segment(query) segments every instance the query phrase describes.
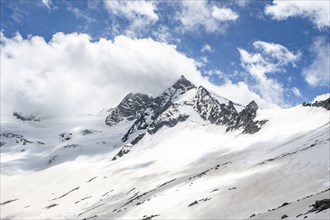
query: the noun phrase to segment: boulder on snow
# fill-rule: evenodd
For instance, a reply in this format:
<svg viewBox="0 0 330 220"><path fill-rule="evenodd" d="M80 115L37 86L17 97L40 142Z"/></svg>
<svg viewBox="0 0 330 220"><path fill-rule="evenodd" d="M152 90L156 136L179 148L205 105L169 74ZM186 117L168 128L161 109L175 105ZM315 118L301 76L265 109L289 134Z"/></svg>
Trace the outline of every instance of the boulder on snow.
<svg viewBox="0 0 330 220"><path fill-rule="evenodd" d="M316 202L312 205L313 209L312 210L317 212L321 212L322 211L330 208L330 199L322 199L324 200L320 200L314 201Z"/></svg>

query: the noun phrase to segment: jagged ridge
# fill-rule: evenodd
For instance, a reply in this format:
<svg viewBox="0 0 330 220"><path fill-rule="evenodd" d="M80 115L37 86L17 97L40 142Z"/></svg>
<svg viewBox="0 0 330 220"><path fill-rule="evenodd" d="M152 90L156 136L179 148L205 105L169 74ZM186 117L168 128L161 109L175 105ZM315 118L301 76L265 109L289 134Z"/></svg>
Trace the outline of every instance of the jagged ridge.
<svg viewBox="0 0 330 220"><path fill-rule="evenodd" d="M248 104L242 111L238 112L235 108L233 102L229 100L227 104L219 102L217 98L206 89L201 86L197 88L182 75L172 86L167 89L159 96L155 98L141 94L136 95L130 94L121 102L107 118L106 124L111 125L118 123L122 120L136 120L122 138L122 142L128 142L113 159L115 159L129 152L132 146L142 139L146 133L154 134L164 126L171 127L188 119L191 116L185 112L181 112L179 108L183 105L187 106L191 106L194 111L204 120L216 125L226 126L226 132L242 128L244 133L252 134L260 130L262 125L267 121L254 121L258 107L257 103L253 101ZM174 101L192 89L196 89L196 93L192 98L181 103L177 103Z"/></svg>

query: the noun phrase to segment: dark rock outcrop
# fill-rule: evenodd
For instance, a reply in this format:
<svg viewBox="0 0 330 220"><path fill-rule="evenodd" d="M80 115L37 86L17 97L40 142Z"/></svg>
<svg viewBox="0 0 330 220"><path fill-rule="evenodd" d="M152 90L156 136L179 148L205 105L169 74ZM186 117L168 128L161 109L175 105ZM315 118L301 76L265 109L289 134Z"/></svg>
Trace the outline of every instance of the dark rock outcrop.
<svg viewBox="0 0 330 220"><path fill-rule="evenodd" d="M252 134L258 132L261 128L267 121L266 120L260 121L254 121L259 107L255 101L250 102L239 114L234 106L233 102L229 101L227 105L223 103L219 103L205 88L200 87L194 99L194 108L199 115L205 120L209 121L213 124L226 126L227 127L226 131L229 131L241 128L244 128L243 133L247 133Z"/></svg>
<svg viewBox="0 0 330 220"><path fill-rule="evenodd" d="M158 215L145 216L147 215L143 216L144 217L140 220L151 220L155 217L160 216Z"/></svg>
<svg viewBox="0 0 330 220"><path fill-rule="evenodd" d="M154 98L151 97L147 95L139 93L129 93L120 103L117 107L111 110L111 112L106 119L105 123L109 126L111 126L117 124L123 120L125 119L129 121L136 120L140 115L142 113L145 111L146 107L154 101Z"/></svg>
<svg viewBox="0 0 330 220"><path fill-rule="evenodd" d="M59 141L62 142L67 141L71 139L72 139L72 135L74 135L70 132L66 132L59 134Z"/></svg>
<svg viewBox="0 0 330 220"><path fill-rule="evenodd" d="M193 206L199 203L197 202L199 201L195 201L191 203L187 206L189 207Z"/></svg>
<svg viewBox="0 0 330 220"><path fill-rule="evenodd" d="M252 121L246 125L245 125L244 129L242 133L251 134L253 134L259 131L263 125L268 121L266 120L263 120L259 121Z"/></svg>
<svg viewBox="0 0 330 220"><path fill-rule="evenodd" d="M156 97L154 104L155 108L155 113L154 118L156 118L161 114L173 104L173 100L180 96L181 95L194 88L195 88L195 85L194 85L188 80L183 76L181 76L174 84L163 92L160 96Z"/></svg>
<svg viewBox="0 0 330 220"><path fill-rule="evenodd" d="M120 157L121 157L126 154L130 152L130 150L133 146L134 145L138 143L145 135L147 133L142 133L140 134L132 140L129 144L125 144L118 153L114 156L112 160L114 161L115 160Z"/></svg>
<svg viewBox="0 0 330 220"><path fill-rule="evenodd" d="M154 99L151 98L149 103L145 107L143 112L141 112L134 123L123 137L121 141L126 142L133 133L140 130L148 130L149 134L153 134L161 128L161 127L166 126L173 127L179 122L185 121L189 117L186 115L179 115L177 111L177 106L174 105L173 100L191 89L196 87L183 76L172 85L172 86L167 89L159 96ZM168 110L170 111L164 115L163 113Z"/></svg>
<svg viewBox="0 0 330 220"><path fill-rule="evenodd" d="M19 134L8 132L4 132L0 134L1 140L4 138L13 139L15 139L15 142L18 143L22 143L24 145L33 143L35 143L31 141L24 138L24 136ZM0 142L3 143L5 144L5 142Z"/></svg>
<svg viewBox="0 0 330 220"><path fill-rule="evenodd" d="M234 128L237 122L238 118L238 113L235 108L232 102L230 100L227 106L225 103L219 103L217 99L213 97L212 96L209 91L207 91L204 87L200 86L193 100L193 107L198 114L199 114L201 118L210 122L213 124L219 125L223 125L227 127L232 127Z"/></svg>
<svg viewBox="0 0 330 220"><path fill-rule="evenodd" d="M15 112L14 111L13 116L20 120L25 121L30 121L39 122L40 120L40 118L38 116L34 115L30 114L32 115L24 115L21 113Z"/></svg>
<svg viewBox="0 0 330 220"><path fill-rule="evenodd" d="M119 151L112 159L112 161L116 160L129 152L133 145L131 144L125 144Z"/></svg>
<svg viewBox="0 0 330 220"><path fill-rule="evenodd" d="M139 117L130 128L124 136L123 135L122 141L125 142L129 139L129 136L135 132L140 130L144 130L147 129L151 122L151 117L152 117L154 113L153 109L149 108L148 109L148 110L141 114L140 115Z"/></svg>
<svg viewBox="0 0 330 220"><path fill-rule="evenodd" d="M182 113L178 110L178 106L174 104L167 110L167 111L157 117L150 125L148 129L148 133L150 134L154 134L163 127L165 126L169 127L173 127L179 123L180 122L182 122L188 119L189 117L190 116L183 113Z"/></svg>
<svg viewBox="0 0 330 220"><path fill-rule="evenodd" d="M330 199L325 199L321 200L318 200L314 202L316 203L312 204L313 209L308 212L317 212L317 213L327 209L330 209Z"/></svg>
<svg viewBox="0 0 330 220"><path fill-rule="evenodd" d="M330 110L330 98L327 99L322 101L317 101L313 103L307 103L305 101L302 105L306 107L322 107L328 110Z"/></svg>
<svg viewBox="0 0 330 220"><path fill-rule="evenodd" d="M239 114L240 119L239 126L245 126L252 122L255 117L256 117L256 113L259 107L255 101L251 101Z"/></svg>
<svg viewBox="0 0 330 220"><path fill-rule="evenodd" d="M18 198L19 199L8 200L1 203L0 202L0 206L3 206L16 201L20 199Z"/></svg>

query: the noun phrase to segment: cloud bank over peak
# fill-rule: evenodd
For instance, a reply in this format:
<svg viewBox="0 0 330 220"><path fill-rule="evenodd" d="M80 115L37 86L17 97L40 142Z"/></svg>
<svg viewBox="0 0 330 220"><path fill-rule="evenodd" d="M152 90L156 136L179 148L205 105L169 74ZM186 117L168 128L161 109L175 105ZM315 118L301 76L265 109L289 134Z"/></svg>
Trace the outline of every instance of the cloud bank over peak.
<svg viewBox="0 0 330 220"><path fill-rule="evenodd" d="M178 79L180 75L184 75L196 85L202 85L238 103L247 104L254 98L262 107L275 106L266 102L258 95L250 90L248 85L243 82L235 84L229 81L220 86L212 85L207 78L202 77L196 61L177 50L175 45L159 42L149 38L133 39L126 36L118 36L111 40L103 38L96 41L91 39L90 35L77 33L65 34L59 31L48 41L38 36L31 36L25 39L19 34L12 38L8 38L1 33L1 108L2 112L9 113L15 111L27 113L39 113L51 115L74 115L82 113L94 113L106 107L112 107L118 104L125 95L130 92L139 92L157 96L172 83Z"/></svg>
<svg viewBox="0 0 330 220"><path fill-rule="evenodd" d="M73 33L72 34L56 33L48 43L43 37L34 36L24 40L19 34L13 38L7 38L2 35L1 50L1 71L2 75L1 86L1 106L7 108L11 111L33 111L50 112L51 114L66 113L96 112L102 107L115 105L129 92L142 92L157 95L173 81L183 74L188 74L193 78L199 75L194 60L187 57L176 50L175 46L164 43L160 43L148 38L144 39L132 39L125 36L119 36L111 40L103 39L92 41L90 35Z"/></svg>

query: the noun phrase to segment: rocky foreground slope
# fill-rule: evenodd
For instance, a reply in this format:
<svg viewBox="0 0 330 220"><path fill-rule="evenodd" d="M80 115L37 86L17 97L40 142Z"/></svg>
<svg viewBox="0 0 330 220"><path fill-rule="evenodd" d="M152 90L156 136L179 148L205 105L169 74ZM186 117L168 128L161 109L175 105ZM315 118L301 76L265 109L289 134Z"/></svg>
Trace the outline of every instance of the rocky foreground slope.
<svg viewBox="0 0 330 220"><path fill-rule="evenodd" d="M22 120L21 113L13 115L1 115L1 178L0 219L145 219L328 219L330 214L329 150L330 146L329 107L330 99L302 105L287 109L260 109L253 100L246 106L235 103L200 86L193 85L186 78L182 77L157 97L136 93L127 95L118 106L95 115L83 115L64 120L57 118L40 119L30 115L27 120Z"/></svg>

